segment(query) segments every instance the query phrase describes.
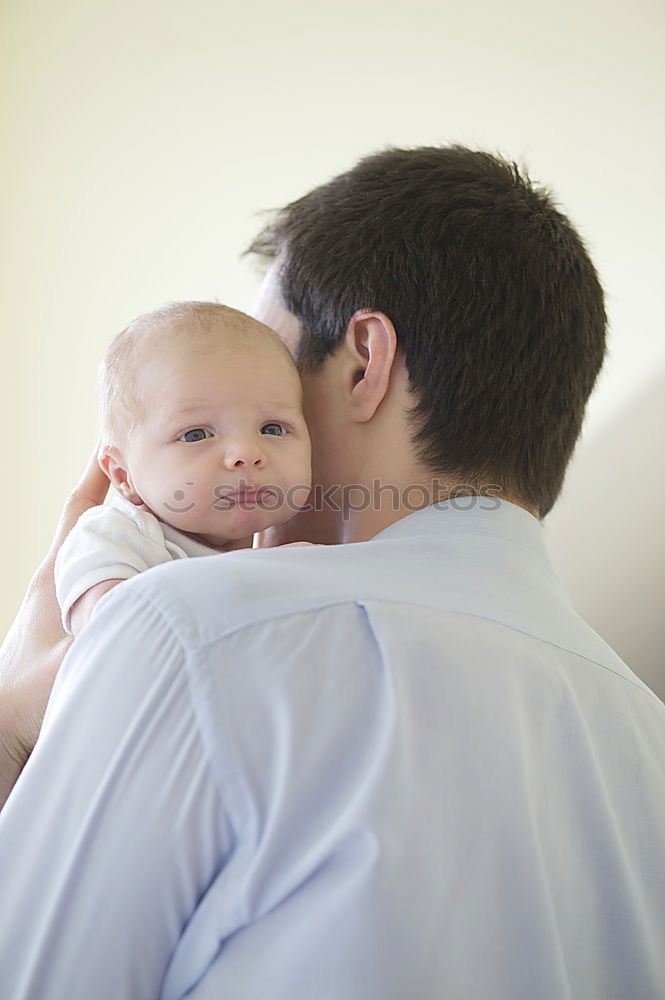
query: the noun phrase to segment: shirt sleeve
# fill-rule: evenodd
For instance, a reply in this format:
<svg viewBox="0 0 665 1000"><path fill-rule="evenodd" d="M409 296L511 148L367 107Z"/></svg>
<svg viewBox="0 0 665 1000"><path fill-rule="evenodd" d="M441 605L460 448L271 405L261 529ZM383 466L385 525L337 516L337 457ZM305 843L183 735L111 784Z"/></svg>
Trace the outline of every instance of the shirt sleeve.
<svg viewBox="0 0 665 1000"><path fill-rule="evenodd" d="M172 560L154 518L153 532L142 530L140 524L146 525L147 517L131 518L111 503L91 508L81 516L60 549L55 564L55 578L56 594L62 613L62 620L65 631L71 634L71 610L75 602L89 589L99 583L112 579L128 579L152 567Z"/></svg>
<svg viewBox="0 0 665 1000"><path fill-rule="evenodd" d="M212 781L189 693L181 646L160 613L130 585L106 595L91 623L73 643L56 681L37 745L0 815L0 872L2 923L0 938L0 978L2 996L18 1000L93 998L100 1000L155 1000L159 995L171 955L204 890L226 861L233 839L219 788Z"/></svg>

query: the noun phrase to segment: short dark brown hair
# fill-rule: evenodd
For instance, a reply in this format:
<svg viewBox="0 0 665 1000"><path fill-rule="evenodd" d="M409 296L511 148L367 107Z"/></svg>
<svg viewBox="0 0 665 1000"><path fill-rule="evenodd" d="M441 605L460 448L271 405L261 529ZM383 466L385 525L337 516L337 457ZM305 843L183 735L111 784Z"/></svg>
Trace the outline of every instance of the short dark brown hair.
<svg viewBox="0 0 665 1000"><path fill-rule="evenodd" d="M416 454L434 472L458 477L475 485L493 483L545 516L556 501L580 429L586 403L604 359L606 322L602 286L582 239L547 191L533 184L527 173L502 157L457 146L389 149L361 160L355 167L280 210L247 251L280 261L279 280L284 305L302 322L303 331L297 359L302 370L315 370L339 347L353 313L363 308L384 312L394 323L416 403L411 413Z"/></svg>

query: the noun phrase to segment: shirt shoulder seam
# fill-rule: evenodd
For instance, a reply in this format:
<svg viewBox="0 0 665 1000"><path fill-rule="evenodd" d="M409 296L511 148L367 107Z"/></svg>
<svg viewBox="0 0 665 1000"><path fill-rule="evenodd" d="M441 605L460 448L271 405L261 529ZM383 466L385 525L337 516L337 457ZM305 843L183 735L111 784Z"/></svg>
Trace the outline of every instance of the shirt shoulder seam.
<svg viewBox="0 0 665 1000"><path fill-rule="evenodd" d="M659 697L638 679L634 680L621 673L611 666L568 646L553 641L528 630L493 617L472 612L401 600L392 600L385 598L369 598L365 600L354 598L346 598L314 606L290 611L282 611L229 627L210 637L202 640L194 647L198 650L236 635L241 631L259 627L280 619L315 613L335 607L355 605L362 608L374 604L396 604L422 608L437 609L455 615L460 615L486 621L519 633L583 660L609 672L621 680L630 684L660 703Z"/></svg>

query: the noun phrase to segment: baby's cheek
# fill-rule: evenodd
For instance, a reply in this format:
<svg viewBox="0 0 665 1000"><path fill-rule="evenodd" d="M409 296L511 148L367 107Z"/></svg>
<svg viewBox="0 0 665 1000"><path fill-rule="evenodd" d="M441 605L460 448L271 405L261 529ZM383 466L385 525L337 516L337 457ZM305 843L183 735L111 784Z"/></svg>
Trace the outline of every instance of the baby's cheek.
<svg viewBox="0 0 665 1000"><path fill-rule="evenodd" d="M196 488L196 483L191 480L186 480L176 486L171 486L170 492L158 500L163 516L176 516L185 517L202 506L201 490Z"/></svg>

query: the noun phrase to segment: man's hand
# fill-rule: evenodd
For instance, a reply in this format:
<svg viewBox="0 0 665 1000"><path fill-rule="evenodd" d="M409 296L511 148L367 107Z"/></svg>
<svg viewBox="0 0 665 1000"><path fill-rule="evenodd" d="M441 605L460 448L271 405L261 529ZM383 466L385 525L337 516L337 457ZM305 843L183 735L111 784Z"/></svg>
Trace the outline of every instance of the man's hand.
<svg viewBox="0 0 665 1000"><path fill-rule="evenodd" d="M44 560L33 576L15 620L0 650L0 807L3 805L33 749L39 733L50 693L58 670L72 639L63 630L55 592L54 565L59 548L81 514L89 508L103 503L110 483L98 464L96 447L79 482L68 497L51 546Z"/></svg>

